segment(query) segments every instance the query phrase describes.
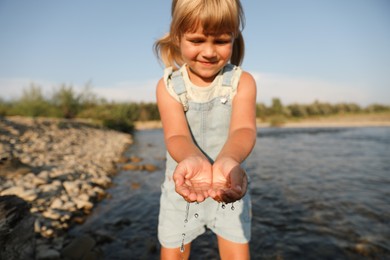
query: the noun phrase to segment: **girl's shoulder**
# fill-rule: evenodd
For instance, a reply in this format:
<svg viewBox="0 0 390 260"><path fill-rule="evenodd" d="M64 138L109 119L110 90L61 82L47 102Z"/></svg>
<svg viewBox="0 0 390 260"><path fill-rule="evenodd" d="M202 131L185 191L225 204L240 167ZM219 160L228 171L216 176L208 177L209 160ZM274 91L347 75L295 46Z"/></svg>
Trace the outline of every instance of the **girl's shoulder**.
<svg viewBox="0 0 390 260"><path fill-rule="evenodd" d="M257 86L255 78L250 73L246 71L242 71L240 79L237 86L237 93L240 93L240 96L245 96L252 97L250 96L256 97L257 93Z"/></svg>
<svg viewBox="0 0 390 260"><path fill-rule="evenodd" d="M164 73L162 78L160 79L159 84L163 85L171 96L175 99L180 102L180 98L179 97L175 91L172 84L171 83L172 76L175 71L178 71L173 69L172 67L167 67L164 69Z"/></svg>
<svg viewBox="0 0 390 260"><path fill-rule="evenodd" d="M242 70L241 76L240 78L240 82L251 83L255 83L255 79L253 75L250 73L246 71Z"/></svg>

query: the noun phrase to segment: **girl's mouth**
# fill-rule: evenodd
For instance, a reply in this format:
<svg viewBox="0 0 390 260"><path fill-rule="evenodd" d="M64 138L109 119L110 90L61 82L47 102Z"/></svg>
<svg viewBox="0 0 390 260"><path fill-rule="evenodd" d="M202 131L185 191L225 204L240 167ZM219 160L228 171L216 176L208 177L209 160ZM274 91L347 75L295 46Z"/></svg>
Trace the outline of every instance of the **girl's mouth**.
<svg viewBox="0 0 390 260"><path fill-rule="evenodd" d="M216 64L217 62L203 61L199 61L200 63L206 66L210 66Z"/></svg>

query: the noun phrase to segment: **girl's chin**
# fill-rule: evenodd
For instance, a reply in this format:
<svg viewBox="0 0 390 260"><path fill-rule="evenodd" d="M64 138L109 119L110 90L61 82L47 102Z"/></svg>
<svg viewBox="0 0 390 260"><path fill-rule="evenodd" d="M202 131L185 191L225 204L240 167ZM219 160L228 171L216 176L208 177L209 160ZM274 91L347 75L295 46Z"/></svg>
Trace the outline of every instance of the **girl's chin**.
<svg viewBox="0 0 390 260"><path fill-rule="evenodd" d="M200 72L198 73L192 73L192 75L203 80L204 81L209 83L212 82L218 73L219 72ZM191 76L190 77L191 79Z"/></svg>

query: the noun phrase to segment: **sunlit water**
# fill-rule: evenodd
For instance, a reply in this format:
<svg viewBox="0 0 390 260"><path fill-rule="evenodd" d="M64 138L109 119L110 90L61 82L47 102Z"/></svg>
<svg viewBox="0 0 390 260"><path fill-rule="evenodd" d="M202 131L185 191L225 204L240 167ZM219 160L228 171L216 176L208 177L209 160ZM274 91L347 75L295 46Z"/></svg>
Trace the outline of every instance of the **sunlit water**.
<svg viewBox="0 0 390 260"><path fill-rule="evenodd" d="M251 178L251 189L253 209L251 252L252 259L390 259L390 128L266 128L258 130L258 137L256 146L247 162L248 171ZM76 235L82 232L93 234L105 234L109 239L100 245L107 259L159 259L159 245L157 239L157 224L159 204L160 186L164 178L165 148L161 130L146 130L135 133L135 144L130 147L126 155L144 157L143 163L152 163L159 167L158 171L151 173L144 171L122 171L114 179L115 185L108 191L113 198L105 200L98 205L86 223L71 230L70 234ZM194 242L191 251L192 259L218 259L218 254L216 238L208 231Z"/></svg>

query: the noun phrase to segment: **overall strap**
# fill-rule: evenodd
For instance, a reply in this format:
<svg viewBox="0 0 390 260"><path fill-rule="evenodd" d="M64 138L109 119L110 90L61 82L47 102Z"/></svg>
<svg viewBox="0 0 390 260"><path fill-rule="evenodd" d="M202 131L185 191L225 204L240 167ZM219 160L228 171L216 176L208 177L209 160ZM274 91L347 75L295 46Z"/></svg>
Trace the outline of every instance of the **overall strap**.
<svg viewBox="0 0 390 260"><path fill-rule="evenodd" d="M224 67L223 71L223 75L222 84L223 87L231 87L232 85L232 81L235 71L236 66L232 64L228 64Z"/></svg>
<svg viewBox="0 0 390 260"><path fill-rule="evenodd" d="M181 74L180 70L177 70L173 72L171 76L171 83L175 92L179 97L181 103L182 103L184 111L188 111L189 108L187 96L186 94L187 92L182 74Z"/></svg>

